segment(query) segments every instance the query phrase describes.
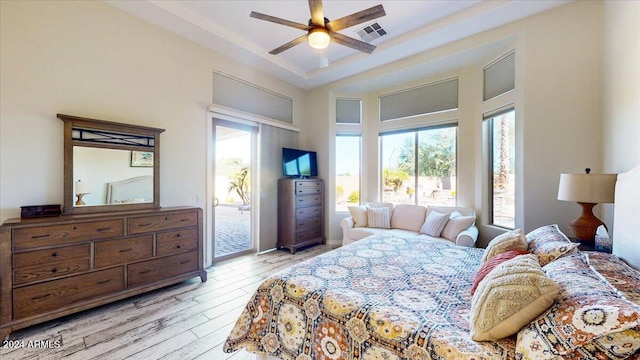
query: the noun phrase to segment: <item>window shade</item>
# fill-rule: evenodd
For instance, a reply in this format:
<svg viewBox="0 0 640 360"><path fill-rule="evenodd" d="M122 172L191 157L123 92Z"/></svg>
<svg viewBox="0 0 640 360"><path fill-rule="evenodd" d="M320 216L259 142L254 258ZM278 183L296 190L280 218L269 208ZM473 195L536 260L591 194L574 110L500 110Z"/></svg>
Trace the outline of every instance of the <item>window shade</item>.
<svg viewBox="0 0 640 360"><path fill-rule="evenodd" d="M458 109L458 79L456 78L423 86L385 95L379 96L380 116L380 121L385 121L432 113L447 110Z"/></svg>
<svg viewBox="0 0 640 360"><path fill-rule="evenodd" d="M515 52L511 51L496 61L484 68L484 89L483 100L485 101L507 92L515 88Z"/></svg>
<svg viewBox="0 0 640 360"><path fill-rule="evenodd" d="M341 124L361 124L361 99L351 99L337 98L336 101L336 123Z"/></svg>
<svg viewBox="0 0 640 360"><path fill-rule="evenodd" d="M253 114L258 115L288 123L293 123L292 114L293 99L287 97L257 86L225 75L220 73L214 72L213 79L213 103Z"/></svg>

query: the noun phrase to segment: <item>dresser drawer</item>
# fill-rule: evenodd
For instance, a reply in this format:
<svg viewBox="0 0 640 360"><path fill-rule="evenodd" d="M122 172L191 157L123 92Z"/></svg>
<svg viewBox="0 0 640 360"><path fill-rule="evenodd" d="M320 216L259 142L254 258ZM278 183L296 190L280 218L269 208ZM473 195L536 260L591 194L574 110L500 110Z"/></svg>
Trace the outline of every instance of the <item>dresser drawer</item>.
<svg viewBox="0 0 640 360"><path fill-rule="evenodd" d="M295 217L296 219L300 219L312 217L318 217L322 216L322 206L310 206L308 207L301 207L296 209L295 212Z"/></svg>
<svg viewBox="0 0 640 360"><path fill-rule="evenodd" d="M198 213L194 211L195 212L186 212L175 214L158 215L142 217L130 218L128 226L129 234L133 234L149 232L172 229L183 227L187 227L196 226L198 223Z"/></svg>
<svg viewBox="0 0 640 360"><path fill-rule="evenodd" d="M146 259L153 257L153 240L152 235L146 235L121 239L96 242L95 247L95 264L96 268L104 267L113 265L122 264L133 261Z"/></svg>
<svg viewBox="0 0 640 360"><path fill-rule="evenodd" d="M133 287L189 272L194 271L198 269L198 252L190 252L156 259L134 264L128 265L128 286Z"/></svg>
<svg viewBox="0 0 640 360"><path fill-rule="evenodd" d="M315 229L318 229L322 227L322 218L320 217L314 217L316 218L311 218L297 219L296 222L296 231Z"/></svg>
<svg viewBox="0 0 640 360"><path fill-rule="evenodd" d="M198 233L196 228L161 233L157 234L157 255L161 256L186 252L194 251L198 249Z"/></svg>
<svg viewBox="0 0 640 360"><path fill-rule="evenodd" d="M15 285L42 280L82 272L89 270L90 264L89 257L88 258L65 261L60 261L55 263L32 267L22 268L14 270L14 283Z"/></svg>
<svg viewBox="0 0 640 360"><path fill-rule="evenodd" d="M51 246L97 239L104 239L123 235L123 220L106 220L104 221L81 222L70 224L15 229L13 236L13 249L17 250L33 248L45 246Z"/></svg>
<svg viewBox="0 0 640 360"><path fill-rule="evenodd" d="M296 195L309 194L322 194L322 181L296 181L295 187L295 191Z"/></svg>
<svg viewBox="0 0 640 360"><path fill-rule="evenodd" d="M80 244L82 245L77 245L41 250L18 253L13 255L13 263L14 269L20 269L26 267L30 267L47 264L62 262L70 260L87 259L90 257L90 248L89 244Z"/></svg>
<svg viewBox="0 0 640 360"><path fill-rule="evenodd" d="M322 195L300 195L295 198L296 207L313 206L322 204Z"/></svg>
<svg viewBox="0 0 640 360"><path fill-rule="evenodd" d="M322 231L321 227L316 229L304 230L296 232L296 243L314 239L322 237Z"/></svg>
<svg viewBox="0 0 640 360"><path fill-rule="evenodd" d="M13 292L13 313L14 319L18 319L50 311L67 306L85 300L102 295L104 295L124 289L124 271L122 267L114 268L47 282L15 289Z"/></svg>

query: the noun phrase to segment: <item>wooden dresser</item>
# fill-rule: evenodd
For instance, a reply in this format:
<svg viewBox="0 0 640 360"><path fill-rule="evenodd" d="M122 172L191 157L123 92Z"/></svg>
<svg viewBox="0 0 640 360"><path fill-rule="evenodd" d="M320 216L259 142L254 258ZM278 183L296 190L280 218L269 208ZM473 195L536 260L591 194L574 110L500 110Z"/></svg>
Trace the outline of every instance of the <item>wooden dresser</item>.
<svg viewBox="0 0 640 360"><path fill-rule="evenodd" d="M7 220L0 229L0 339L4 339L11 331L173 284L197 276L206 282L207 275L203 268L203 224L202 209L194 207L183 207L132 211L60 216L49 218Z"/></svg>
<svg viewBox="0 0 640 360"><path fill-rule="evenodd" d="M323 181L319 179L279 179L278 186L278 248L288 248L292 254L300 247L325 242L324 231Z"/></svg>

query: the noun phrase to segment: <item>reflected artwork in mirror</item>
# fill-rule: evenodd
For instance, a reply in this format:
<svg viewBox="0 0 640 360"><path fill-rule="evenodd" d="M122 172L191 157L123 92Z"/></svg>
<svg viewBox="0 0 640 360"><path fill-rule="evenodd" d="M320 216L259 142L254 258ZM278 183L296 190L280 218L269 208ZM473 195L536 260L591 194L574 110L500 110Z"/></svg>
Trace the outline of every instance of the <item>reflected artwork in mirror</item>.
<svg viewBox="0 0 640 360"><path fill-rule="evenodd" d="M159 136L163 129L58 114L58 118L65 122L64 139L65 149L64 214L159 208Z"/></svg>

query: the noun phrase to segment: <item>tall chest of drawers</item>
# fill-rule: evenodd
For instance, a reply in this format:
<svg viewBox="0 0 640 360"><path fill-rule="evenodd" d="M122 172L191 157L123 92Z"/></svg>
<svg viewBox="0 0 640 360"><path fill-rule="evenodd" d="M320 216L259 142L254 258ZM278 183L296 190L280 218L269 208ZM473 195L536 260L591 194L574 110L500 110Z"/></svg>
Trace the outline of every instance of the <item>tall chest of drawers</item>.
<svg viewBox="0 0 640 360"><path fill-rule="evenodd" d="M11 331L173 284L197 276L206 281L203 254L203 228L202 209L193 207L183 207L148 210L80 215L72 215L49 218L7 220L0 229L0 338L5 338Z"/></svg>
<svg viewBox="0 0 640 360"><path fill-rule="evenodd" d="M324 204L323 181L319 179L280 179L278 183L278 248L288 248L292 254L300 247L325 242L324 231Z"/></svg>

